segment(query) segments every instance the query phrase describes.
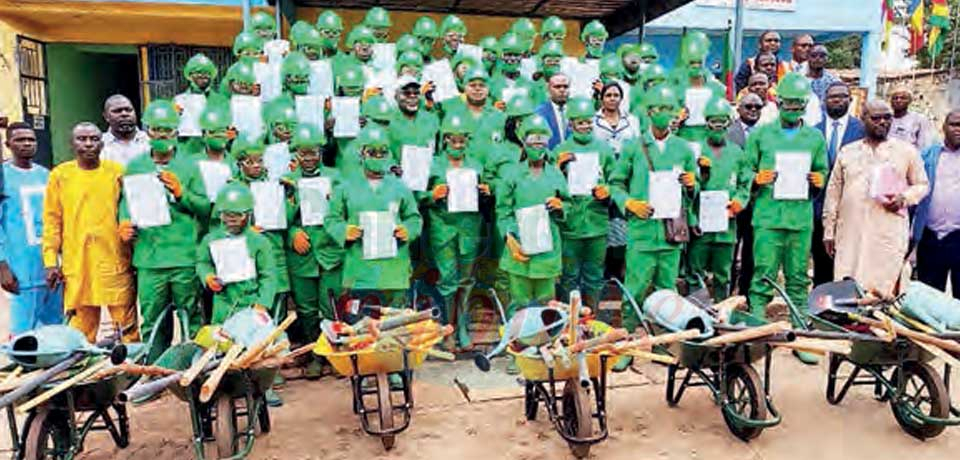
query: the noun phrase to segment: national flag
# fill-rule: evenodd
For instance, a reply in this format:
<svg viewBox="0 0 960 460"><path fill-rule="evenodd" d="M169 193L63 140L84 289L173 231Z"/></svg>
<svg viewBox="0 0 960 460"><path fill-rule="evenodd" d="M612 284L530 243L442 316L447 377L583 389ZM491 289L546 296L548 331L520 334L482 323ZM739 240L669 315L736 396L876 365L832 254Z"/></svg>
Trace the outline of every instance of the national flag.
<svg viewBox="0 0 960 460"><path fill-rule="evenodd" d="M729 26L725 37L722 66L721 72L726 86L726 97L729 101L733 101L735 96L735 84L734 82L735 72L733 32L733 28Z"/></svg>
<svg viewBox="0 0 960 460"><path fill-rule="evenodd" d="M890 33L895 20L894 3L893 5L894 0L882 0L882 13L884 24L884 30L883 47L886 48L890 42Z"/></svg>
<svg viewBox="0 0 960 460"><path fill-rule="evenodd" d="M910 39L910 54L915 54L924 46L924 15L925 9L923 0L913 0L908 8Z"/></svg>
<svg viewBox="0 0 960 460"><path fill-rule="evenodd" d="M930 15L928 22L931 27L928 39L928 52L932 58L936 58L944 48L944 31L950 30L950 16L949 7L946 0L932 0Z"/></svg>

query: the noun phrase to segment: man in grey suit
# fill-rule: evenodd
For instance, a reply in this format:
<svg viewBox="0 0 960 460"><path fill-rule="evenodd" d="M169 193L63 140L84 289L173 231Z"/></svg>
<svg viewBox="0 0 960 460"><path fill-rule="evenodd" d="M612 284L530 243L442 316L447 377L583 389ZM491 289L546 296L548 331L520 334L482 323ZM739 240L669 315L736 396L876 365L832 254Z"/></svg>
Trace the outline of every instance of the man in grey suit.
<svg viewBox="0 0 960 460"><path fill-rule="evenodd" d="M749 204L737 217L737 248L735 252L734 265L732 270L731 285L736 287L739 294L744 295L748 292L754 269L753 248L752 206ZM764 105L762 99L754 93L746 93L740 100L737 106L738 118L731 124L726 138L736 145L743 147L750 132L755 129Z"/></svg>

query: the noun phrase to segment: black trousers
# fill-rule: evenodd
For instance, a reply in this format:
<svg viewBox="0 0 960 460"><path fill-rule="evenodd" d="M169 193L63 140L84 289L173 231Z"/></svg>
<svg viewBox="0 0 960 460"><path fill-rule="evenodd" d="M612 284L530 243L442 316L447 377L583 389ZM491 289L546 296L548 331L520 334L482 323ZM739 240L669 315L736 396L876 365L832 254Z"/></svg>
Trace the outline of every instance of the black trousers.
<svg viewBox="0 0 960 460"><path fill-rule="evenodd" d="M940 290L945 290L947 278L949 275L954 298L960 299L960 231L951 232L942 239L938 239L935 233L925 228L917 248L917 273L919 281Z"/></svg>
<svg viewBox="0 0 960 460"><path fill-rule="evenodd" d="M734 265L731 272L733 275L730 282L731 287L736 287L738 295L748 295L754 271L753 244L752 206L749 206L737 215L737 244Z"/></svg>
<svg viewBox="0 0 960 460"><path fill-rule="evenodd" d="M834 259L827 253L823 243L824 228L821 219L814 218L814 226L812 236L812 242L811 246L813 262L813 285L817 286L821 284L834 281Z"/></svg>

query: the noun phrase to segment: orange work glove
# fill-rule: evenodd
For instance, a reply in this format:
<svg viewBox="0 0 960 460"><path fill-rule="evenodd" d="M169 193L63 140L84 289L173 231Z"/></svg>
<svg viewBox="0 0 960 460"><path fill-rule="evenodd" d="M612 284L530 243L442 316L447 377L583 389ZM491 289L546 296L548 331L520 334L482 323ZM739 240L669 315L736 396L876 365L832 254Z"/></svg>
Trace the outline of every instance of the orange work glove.
<svg viewBox="0 0 960 460"><path fill-rule="evenodd" d="M292 245L295 252L301 255L307 254L310 249L311 245L309 236L304 230L300 229L295 232L292 241Z"/></svg>
<svg viewBox="0 0 960 460"><path fill-rule="evenodd" d="M292 158L288 164L288 168L290 172L292 172L296 171L299 166L299 162L296 158Z"/></svg>
<svg viewBox="0 0 960 460"><path fill-rule="evenodd" d="M679 179L680 183L687 188L693 188L696 182L696 178L694 174L689 172L685 172L680 174Z"/></svg>
<svg viewBox="0 0 960 460"><path fill-rule="evenodd" d="M818 172L812 172L808 174L808 181L813 187L818 188L823 188L825 182L824 175Z"/></svg>
<svg viewBox="0 0 960 460"><path fill-rule="evenodd" d="M420 91L421 95L426 96L431 93L435 90L435 86L434 82L430 81L427 82L421 85Z"/></svg>
<svg viewBox="0 0 960 460"><path fill-rule="evenodd" d="M361 227L354 225L348 224L346 230L346 241L355 241L361 237L363 232Z"/></svg>
<svg viewBox="0 0 960 460"><path fill-rule="evenodd" d="M177 103L175 103L174 106L175 109L179 115L182 115L184 110L182 105Z"/></svg>
<svg viewBox="0 0 960 460"><path fill-rule="evenodd" d="M179 199L182 195L183 192L182 185L178 177L173 173L169 171L161 171L159 174L159 179L171 193L174 197Z"/></svg>
<svg viewBox="0 0 960 460"><path fill-rule="evenodd" d="M479 183L478 188L481 194L488 196L491 194L491 190L489 184L480 184Z"/></svg>
<svg viewBox="0 0 960 460"><path fill-rule="evenodd" d="M500 101L496 101L493 105L497 110L504 111L506 108L506 102L501 100Z"/></svg>
<svg viewBox="0 0 960 460"><path fill-rule="evenodd" d="M432 197L434 201L438 201L447 197L449 190L447 184L439 184L434 187L432 193Z"/></svg>
<svg viewBox="0 0 960 460"><path fill-rule="evenodd" d="M598 79L599 80L594 80L593 84L592 82L592 87L595 93L599 93L602 91L603 87L603 83L602 81Z"/></svg>
<svg viewBox="0 0 960 460"><path fill-rule="evenodd" d="M223 289L223 282L214 274L208 274L205 279L205 283L208 288L209 289L214 292L221 292Z"/></svg>
<svg viewBox="0 0 960 460"><path fill-rule="evenodd" d="M252 225L251 228L252 231L256 233L261 234L265 231L264 230L261 226L257 225Z"/></svg>
<svg viewBox="0 0 960 460"><path fill-rule="evenodd" d="M551 197L546 200L546 206L548 210L553 211L559 211L563 209L563 205L562 200L558 197Z"/></svg>
<svg viewBox="0 0 960 460"><path fill-rule="evenodd" d="M257 303L255 303L251 305L252 308L257 311L263 313L269 313L269 309L265 306L261 304Z"/></svg>
<svg viewBox="0 0 960 460"><path fill-rule="evenodd" d="M233 140L236 139L237 135L237 128L233 126L230 126L227 131L227 136L229 140Z"/></svg>
<svg viewBox="0 0 960 460"><path fill-rule="evenodd" d="M119 222L117 231L119 236L123 242L130 242L135 238L136 234L136 230L134 226L130 220L124 220Z"/></svg>
<svg viewBox="0 0 960 460"><path fill-rule="evenodd" d="M574 159L574 154L570 152L561 152L557 158L557 167L561 168L568 162Z"/></svg>
<svg viewBox="0 0 960 460"><path fill-rule="evenodd" d="M653 213L653 208L645 201L631 198L627 200L625 204L626 210L630 212L640 219L648 219Z"/></svg>
<svg viewBox="0 0 960 460"><path fill-rule="evenodd" d="M529 256L525 255L522 250L520 243L512 235L508 234L506 238L506 245L511 254L512 258L517 261L523 263L527 262L530 260Z"/></svg>
<svg viewBox="0 0 960 460"><path fill-rule="evenodd" d="M605 200L610 197L610 193L609 188L605 185L598 185L593 188L593 195L595 199L600 200Z"/></svg>
<svg viewBox="0 0 960 460"><path fill-rule="evenodd" d="M403 242L408 241L409 237L409 233L407 229L402 225L397 225L394 231L394 237Z"/></svg>
<svg viewBox="0 0 960 460"><path fill-rule="evenodd" d="M372 87L364 90L362 97L362 101L365 102L370 98L376 95L382 95L382 89L378 87Z"/></svg>
<svg viewBox="0 0 960 460"><path fill-rule="evenodd" d="M707 157L702 155L703 156L700 156L697 162L699 167L704 168L710 168L712 165L711 159Z"/></svg>
<svg viewBox="0 0 960 460"><path fill-rule="evenodd" d="M777 173L773 170L759 170L756 175L754 181L756 184L761 186L768 185L772 183L776 180Z"/></svg>
<svg viewBox="0 0 960 460"><path fill-rule="evenodd" d="M729 217L734 217L738 214L743 211L743 206L738 200L734 199L728 203L727 209Z"/></svg>

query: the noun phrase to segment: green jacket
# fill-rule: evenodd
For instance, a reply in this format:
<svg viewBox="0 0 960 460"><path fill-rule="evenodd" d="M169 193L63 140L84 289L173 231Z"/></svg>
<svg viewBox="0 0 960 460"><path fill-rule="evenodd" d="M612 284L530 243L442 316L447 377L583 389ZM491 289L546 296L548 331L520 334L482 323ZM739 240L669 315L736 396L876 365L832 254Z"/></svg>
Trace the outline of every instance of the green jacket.
<svg viewBox="0 0 960 460"><path fill-rule="evenodd" d="M546 87L543 82L535 82L520 76L514 80L507 77L500 71L490 79L490 95L494 100L499 101L509 102L504 99L504 89L513 86L527 89L527 94L531 99L536 107L547 100Z"/></svg>
<svg viewBox="0 0 960 460"><path fill-rule="evenodd" d="M283 293L290 291L290 286L285 248L286 246L285 239L287 235L290 224L293 220L294 208L291 202L294 195L291 188L285 186L287 195L286 206L286 217L288 229L283 229L263 231L262 235L266 238L270 245L274 259L274 265L277 269L276 282L276 292ZM265 167L260 178L250 178L246 176L239 170L234 180L243 184L249 186L251 182L259 182L267 180L267 174Z"/></svg>
<svg viewBox="0 0 960 460"><path fill-rule="evenodd" d="M436 140L439 129L439 119L437 115L424 109L419 109L412 120L408 118L398 109L393 112L390 124L389 133L391 151L398 162L404 145L422 146L436 145Z"/></svg>
<svg viewBox="0 0 960 460"><path fill-rule="evenodd" d="M478 115L469 110L462 96L445 101L442 105L442 112L444 117L453 113L459 113L467 121L470 134L470 147L479 154L477 158L482 164L486 165L492 146L501 143L505 138L505 131L506 117L505 113L493 107L490 101Z"/></svg>
<svg viewBox="0 0 960 460"><path fill-rule="evenodd" d="M675 249L680 247L665 241L665 223L659 219L640 219L626 209L626 201L631 198L648 202L648 186L650 167L642 147L646 143L655 171L668 171L678 166L682 171L696 174L696 164L693 152L686 141L672 134L666 139L662 151L655 141L651 133L647 132L639 139L628 142L624 147L619 161L610 177L612 188L611 193L615 203L628 222L627 239L631 248L644 251ZM687 213L688 222L691 226L696 225L696 216L692 210L692 203L696 196L699 185L695 185L693 192L685 191L682 196L683 206Z"/></svg>
<svg viewBox="0 0 960 460"><path fill-rule="evenodd" d="M344 256L344 249L324 230L324 226L303 226L301 220L299 194L295 185L294 192L290 204L294 209L294 215L290 225L288 234L287 257L290 274L297 277L315 277L319 276L320 269L331 270L342 264ZM331 177L331 196L333 190L340 187L341 177L335 169L321 166L318 170L311 174L307 174L300 168L284 176L284 180L296 185L299 179L309 177ZM293 237L301 229L309 236L311 247L310 252L304 255L296 253L293 249Z"/></svg>
<svg viewBox="0 0 960 460"><path fill-rule="evenodd" d="M563 239L580 239L604 236L608 233L609 225L609 200L598 201L591 195L585 196L571 196L566 211L566 222L561 226ZM616 163L612 149L604 142L594 137L590 142L583 144L576 141L571 137L556 146L550 155L550 161L555 164L560 153L595 153L599 155L601 173L597 185L606 185ZM564 165L563 174L568 175L569 162Z"/></svg>
<svg viewBox="0 0 960 460"><path fill-rule="evenodd" d="M412 272L409 251L409 242L415 241L419 236L422 229L422 220L412 193L398 177L387 173L375 189L365 177L357 176L344 177L340 187L335 189L324 227L337 244L346 249L343 270L343 286L348 289L366 289L389 290L408 289ZM352 242L346 242L347 225L359 225L359 214L365 211L393 212L397 224L402 224L408 231L408 242L398 242L398 257L387 259L363 260L362 239Z"/></svg>
<svg viewBox="0 0 960 460"><path fill-rule="evenodd" d="M137 237L133 244L133 265L138 268L168 268L193 266L196 245L199 239L199 226L196 216L209 214L202 188L198 189L188 179L194 174L189 160L179 158L177 153L168 165L162 166L155 164L149 152L138 156L131 161L124 172L124 176L143 174L154 174L164 170L174 173L180 181L183 190L180 198L176 199L168 192L171 223L162 227L137 228ZM131 220L126 198L122 196L119 208L119 221Z"/></svg>
<svg viewBox="0 0 960 460"><path fill-rule="evenodd" d="M754 174L760 170L775 170L776 152L809 152L811 156L811 172L818 172L827 178L828 166L824 136L815 128L801 126L791 138L777 121L760 127L750 134L746 142L745 150ZM812 202L819 190L812 188L807 200L774 200L773 195L774 183L756 188L753 195L754 209L752 222L754 227L761 228L793 230L805 230L813 227L813 209Z"/></svg>
<svg viewBox="0 0 960 460"><path fill-rule="evenodd" d="M713 149L706 140L701 145L702 156L710 159L709 177L703 179L701 191L717 191L724 190L728 191L730 200L736 200L745 208L748 204L750 197L750 189L754 174L743 150L737 144L727 141L718 154L714 153ZM729 218L729 227L726 232L718 233L704 233L700 238L708 242L736 243L736 226L737 218ZM699 213L699 200L695 200L693 209Z"/></svg>
<svg viewBox="0 0 960 460"><path fill-rule="evenodd" d="M263 235L259 234L248 228L240 235L235 236L228 233L225 228L218 226L205 236L196 251L196 268L198 276L203 283L210 274L217 275L210 249L211 242L225 238L237 238L241 236L247 239L247 248L256 265L257 278L240 282L226 284L221 292L214 294L214 305L223 305L233 309L248 307L253 304L257 304L269 307L273 304L277 291L277 270L270 243Z"/></svg>
<svg viewBox="0 0 960 460"><path fill-rule="evenodd" d="M540 175L534 176L527 164L520 164L508 170L496 195L496 218L502 235L512 234L519 241L519 229L515 212L519 209L537 205L545 205L548 198L560 196L565 208L570 205L566 180L562 174L554 165L547 163ZM520 262L514 259L508 250L503 251L500 262L500 268L511 274L536 279L545 279L558 277L562 270L562 244L560 229L566 218L566 209L562 211L550 213L551 221L550 225L553 244L553 250L542 254L531 255L528 262Z"/></svg>
<svg viewBox="0 0 960 460"><path fill-rule="evenodd" d="M450 168L450 160L444 156L436 156L433 161L426 191L415 193L421 206L428 214L429 236L431 247L437 248L455 239L459 239L459 246L463 254L475 254L480 249L481 237L481 212L464 212L452 213L448 212L448 202L446 198L437 201L433 201L432 190L438 185L447 184L446 175ZM476 160L466 158L462 167L472 169L477 173L479 183L483 183L483 168Z"/></svg>

